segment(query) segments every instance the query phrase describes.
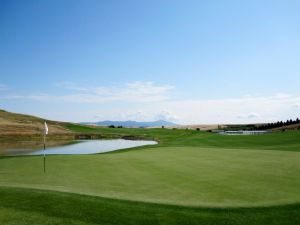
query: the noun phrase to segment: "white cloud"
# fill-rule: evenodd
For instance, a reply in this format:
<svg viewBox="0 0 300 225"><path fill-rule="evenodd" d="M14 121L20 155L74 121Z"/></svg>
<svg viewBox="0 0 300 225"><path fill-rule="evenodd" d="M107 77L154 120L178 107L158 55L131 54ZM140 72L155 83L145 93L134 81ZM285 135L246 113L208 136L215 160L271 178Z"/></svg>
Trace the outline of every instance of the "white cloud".
<svg viewBox="0 0 300 225"><path fill-rule="evenodd" d="M66 82L61 82L56 84L56 86L62 88L70 90L81 91L86 91L90 90L86 87L83 87L73 82L68 82L68 81Z"/></svg>
<svg viewBox="0 0 300 225"><path fill-rule="evenodd" d="M30 100L39 102L54 103L58 103L71 106L73 110L67 112L68 108L61 108L59 118L51 118L69 121L80 121L111 120L126 120L151 121L161 119L175 122L181 124L208 124L231 123L249 123L268 122L299 117L300 97L286 94L277 94L269 96L253 97L249 96L233 98L205 99L196 100L192 99L177 100L170 97L173 92L173 87L169 85L158 85L151 82L134 82L125 84L121 86L101 87L84 87L69 82L60 84L60 87L71 91L71 94L59 95L42 94L20 95L1 97L1 99L12 100ZM87 103L83 105L78 103Z"/></svg>
<svg viewBox="0 0 300 225"><path fill-rule="evenodd" d="M176 113L179 119L183 123L191 124L198 123L242 123L265 122L297 117L296 113L290 110L292 105L300 101L300 96L282 95L273 95L275 96L259 97L236 98L228 99L198 100L176 101L171 101L163 106L165 108Z"/></svg>
<svg viewBox="0 0 300 225"><path fill-rule="evenodd" d="M124 112L120 115L117 115L117 118L121 118L122 120L126 120L145 121L151 121L160 120L173 121L173 122L177 120L177 119L176 115L164 110L159 112L157 112L154 110L138 110L136 111Z"/></svg>
<svg viewBox="0 0 300 225"><path fill-rule="evenodd" d="M251 114L248 113L243 115L238 115L237 118L240 119L259 119L260 117L261 116L257 113L249 113Z"/></svg>
<svg viewBox="0 0 300 225"><path fill-rule="evenodd" d="M131 83L127 83L124 87L116 87L104 88L102 87L93 89L93 93L98 97L102 97L105 98L105 101L123 101L140 102L144 102L163 101L169 99L169 95L173 87L169 85L156 85L151 82L135 82Z"/></svg>
<svg viewBox="0 0 300 225"><path fill-rule="evenodd" d="M152 82L136 82L128 83L122 86L104 87L83 87L70 82L65 82L57 85L65 89L76 91L73 94L59 95L42 94L24 95L7 96L6 99L24 99L40 101L64 102L77 103L105 103L117 101L138 102L145 102L164 101L169 99L170 91L174 88L169 85L157 85Z"/></svg>
<svg viewBox="0 0 300 225"><path fill-rule="evenodd" d="M162 120L175 122L179 119L178 118L175 114L170 112L166 110L164 110L160 112L154 116L155 120Z"/></svg>
<svg viewBox="0 0 300 225"><path fill-rule="evenodd" d="M116 120L130 120L149 121L161 119L175 122L181 124L210 124L233 123L250 123L269 122L299 117L299 112L291 110L291 106L300 101L300 96L295 96L287 95L284 97L281 95L272 95L274 96L258 97L248 97L224 99L191 100L169 100L162 102L153 102L149 104L142 104L143 108L139 103L136 107L130 107L130 110L125 109L120 106L115 106L111 108L107 105L106 109L99 110L99 114L101 114L101 118L104 118Z"/></svg>
<svg viewBox="0 0 300 225"><path fill-rule="evenodd" d="M291 106L292 108L296 108L296 109L300 108L300 103L296 103Z"/></svg>
<svg viewBox="0 0 300 225"><path fill-rule="evenodd" d="M121 118L124 120L130 120L141 121L145 121L149 120L150 117L151 119L151 114L148 113L142 110L138 110L136 111L124 112L121 114Z"/></svg>

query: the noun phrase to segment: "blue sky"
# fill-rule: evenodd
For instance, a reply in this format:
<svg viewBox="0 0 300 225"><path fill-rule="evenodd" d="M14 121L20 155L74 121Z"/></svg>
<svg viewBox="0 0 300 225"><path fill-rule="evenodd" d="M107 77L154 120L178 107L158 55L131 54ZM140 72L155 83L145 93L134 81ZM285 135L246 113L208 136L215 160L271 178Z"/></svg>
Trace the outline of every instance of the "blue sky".
<svg viewBox="0 0 300 225"><path fill-rule="evenodd" d="M238 123L259 122L293 118L300 115L300 1L167 1L162 0L128 1L65 1L28 1L0 0L0 107L10 111L33 114L51 119L71 121L92 121L108 119L124 119L145 120L166 119L181 123Z"/></svg>

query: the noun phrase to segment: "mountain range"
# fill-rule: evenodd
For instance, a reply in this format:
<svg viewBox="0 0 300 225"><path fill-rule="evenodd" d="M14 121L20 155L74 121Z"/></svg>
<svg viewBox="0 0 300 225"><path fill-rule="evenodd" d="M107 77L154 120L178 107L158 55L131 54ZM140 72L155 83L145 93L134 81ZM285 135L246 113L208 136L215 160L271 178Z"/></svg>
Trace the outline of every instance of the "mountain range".
<svg viewBox="0 0 300 225"><path fill-rule="evenodd" d="M127 121L115 121L105 120L107 121L89 122L82 122L79 124L91 125L91 124L95 125L104 126L108 126L112 125L114 126L133 127L152 127L171 126L176 126L177 124L168 121L162 120L153 121L149 122L141 122L129 120Z"/></svg>

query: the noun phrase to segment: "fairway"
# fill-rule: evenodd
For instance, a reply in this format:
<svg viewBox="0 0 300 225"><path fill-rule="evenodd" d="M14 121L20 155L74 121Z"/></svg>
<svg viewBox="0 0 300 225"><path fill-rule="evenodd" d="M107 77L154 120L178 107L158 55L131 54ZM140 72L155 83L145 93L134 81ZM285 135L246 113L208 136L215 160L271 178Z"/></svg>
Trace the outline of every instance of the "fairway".
<svg viewBox="0 0 300 225"><path fill-rule="evenodd" d="M137 201L189 206L228 207L241 207L266 206L295 203L300 202L300 152L278 151L226 149L190 147L158 147L156 148L143 148L133 151L126 151L117 153L79 156L47 156L47 173L43 174L41 157L7 157L1 159L0 168L0 186L8 186L25 187L63 191L113 198Z"/></svg>

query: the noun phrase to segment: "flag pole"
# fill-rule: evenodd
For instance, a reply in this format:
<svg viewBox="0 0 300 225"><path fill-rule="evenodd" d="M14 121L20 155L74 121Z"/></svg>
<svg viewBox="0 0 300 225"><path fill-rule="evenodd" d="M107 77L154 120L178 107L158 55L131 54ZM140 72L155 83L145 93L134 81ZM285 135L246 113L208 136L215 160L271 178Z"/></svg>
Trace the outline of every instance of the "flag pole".
<svg viewBox="0 0 300 225"><path fill-rule="evenodd" d="M48 127L46 121L44 123L44 134L43 138L44 144L44 151L43 158L44 160L43 159L44 163L44 174L46 171L46 136L48 133Z"/></svg>
<svg viewBox="0 0 300 225"><path fill-rule="evenodd" d="M44 152L43 156L44 162L44 174L46 171L46 157L45 153L46 145L46 135L44 131Z"/></svg>

